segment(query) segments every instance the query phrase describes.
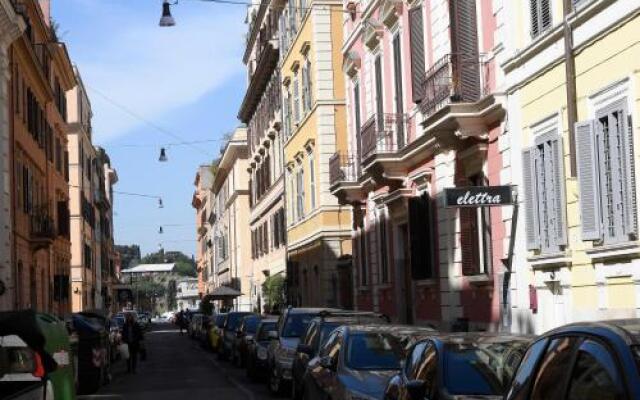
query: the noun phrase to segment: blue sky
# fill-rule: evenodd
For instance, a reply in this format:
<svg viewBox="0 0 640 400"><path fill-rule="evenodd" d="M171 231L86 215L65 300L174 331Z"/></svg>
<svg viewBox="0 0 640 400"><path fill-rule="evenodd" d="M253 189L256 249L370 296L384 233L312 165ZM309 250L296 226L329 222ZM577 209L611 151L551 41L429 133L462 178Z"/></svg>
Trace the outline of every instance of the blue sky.
<svg viewBox="0 0 640 400"><path fill-rule="evenodd" d="M78 67L89 92L93 109L94 143L105 147L120 178L114 190L162 196L164 208L158 209L157 200L115 194L115 231L117 244L140 244L144 253L157 250L160 242L166 250L180 250L190 255L195 252L195 215L191 205L194 177L198 165L209 162L219 155L220 141L188 146L171 146L167 148L168 163L158 163L159 147L178 140L150 126L146 120L187 141L218 139L238 125L236 116L245 88L245 71L241 60L243 49L245 7L210 3L194 0L183 0L171 9L178 25L171 28L158 28L162 0L52 0L52 14L59 26L59 35L67 44L72 60ZM164 225L164 234L157 233L159 225Z"/></svg>

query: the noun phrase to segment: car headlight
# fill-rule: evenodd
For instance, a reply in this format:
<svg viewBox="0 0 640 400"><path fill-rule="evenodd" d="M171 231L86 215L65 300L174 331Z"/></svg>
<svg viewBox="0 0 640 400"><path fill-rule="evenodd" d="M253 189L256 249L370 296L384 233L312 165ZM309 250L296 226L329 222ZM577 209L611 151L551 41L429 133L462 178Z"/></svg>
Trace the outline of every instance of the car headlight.
<svg viewBox="0 0 640 400"><path fill-rule="evenodd" d="M265 348L261 347L260 346L257 350L257 355L258 359L263 360L263 361L267 360L267 351Z"/></svg>

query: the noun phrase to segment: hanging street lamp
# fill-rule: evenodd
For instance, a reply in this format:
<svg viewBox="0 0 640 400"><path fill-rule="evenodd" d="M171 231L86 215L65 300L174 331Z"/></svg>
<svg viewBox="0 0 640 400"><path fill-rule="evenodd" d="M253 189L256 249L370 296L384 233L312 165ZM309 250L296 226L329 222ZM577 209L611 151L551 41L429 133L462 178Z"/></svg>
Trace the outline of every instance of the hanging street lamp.
<svg viewBox="0 0 640 400"><path fill-rule="evenodd" d="M166 155L166 151L164 147L160 149L160 153L159 160L161 162L167 162L168 159Z"/></svg>
<svg viewBox="0 0 640 400"><path fill-rule="evenodd" d="M163 3L162 15L158 25L161 27L170 27L175 25L175 21L171 13L170 7L173 5L177 4L177 0L175 3L171 3L167 0L164 0Z"/></svg>

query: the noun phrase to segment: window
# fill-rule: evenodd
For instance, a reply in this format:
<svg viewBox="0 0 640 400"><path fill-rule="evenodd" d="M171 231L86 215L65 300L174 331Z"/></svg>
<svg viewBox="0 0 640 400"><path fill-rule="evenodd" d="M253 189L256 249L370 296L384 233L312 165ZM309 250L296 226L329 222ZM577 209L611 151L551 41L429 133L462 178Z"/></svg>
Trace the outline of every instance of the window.
<svg viewBox="0 0 640 400"><path fill-rule="evenodd" d="M398 149L402 148L405 144L404 119L403 117L404 113L404 107L402 74L402 56L401 49L400 34L396 34L393 38L393 55L394 77L395 88L394 86L395 118L396 144Z"/></svg>
<svg viewBox="0 0 640 400"><path fill-rule="evenodd" d="M430 343L427 350L423 352L422 357L415 369L415 378L424 382L425 384L425 397L434 399L438 397L438 389L437 391L438 384L437 373L438 359L436 349Z"/></svg>
<svg viewBox="0 0 640 400"><path fill-rule="evenodd" d="M407 358L405 362L405 374L408 379L411 380L415 378L418 366L420 365L419 362L429 342L424 341L416 344L413 348L410 354Z"/></svg>
<svg viewBox="0 0 640 400"><path fill-rule="evenodd" d="M300 121L300 106L299 83L298 73L297 69L294 73L292 82L293 90L293 123L298 124Z"/></svg>
<svg viewBox="0 0 640 400"><path fill-rule="evenodd" d="M534 38L538 36L543 33L551 27L552 20L551 15L550 0L529 0L530 4L531 32L531 37Z"/></svg>
<svg viewBox="0 0 640 400"><path fill-rule="evenodd" d="M311 79L311 64L308 58L305 56L304 63L302 67L302 103L305 114L311 110L312 104Z"/></svg>
<svg viewBox="0 0 640 400"><path fill-rule="evenodd" d="M309 164L309 168L310 190L310 210L314 210L316 206L316 192L315 171L314 156L312 152L308 155Z"/></svg>
<svg viewBox="0 0 640 400"><path fill-rule="evenodd" d="M292 116L292 96L290 92L289 87L287 87L284 98L285 103L283 109L284 130L285 136L288 138L291 134L292 128L292 124L291 120Z"/></svg>
<svg viewBox="0 0 640 400"><path fill-rule="evenodd" d="M359 81L354 81L353 85L354 123L354 130L356 133L356 151L357 157L358 167L360 170L360 163L362 156L361 131L361 119L360 90Z"/></svg>
<svg viewBox="0 0 640 400"><path fill-rule="evenodd" d="M357 232L358 236L358 243L359 251L358 258L360 270L360 281L361 285L366 286L368 283L368 276L367 255L366 242L367 234L363 219L361 219Z"/></svg>
<svg viewBox="0 0 640 400"><path fill-rule="evenodd" d="M530 346L518 368L517 372L512 382L511 388L506 398L513 400L523 400L528 399L529 392L531 387L535 369L538 361L544 353L548 342L547 338L536 342Z"/></svg>
<svg viewBox="0 0 640 400"><path fill-rule="evenodd" d="M425 193L420 196L414 197L409 199L409 221L410 261L412 278L416 280L434 278L434 266L435 262L433 254L434 238L432 227L434 219L432 199Z"/></svg>
<svg viewBox="0 0 640 400"><path fill-rule="evenodd" d="M632 122L627 110L627 100L622 99L596 112L596 119L576 124L577 166L582 223L582 239L600 241L606 244L618 243L633 240L637 237L637 218L636 203Z"/></svg>
<svg viewBox="0 0 640 400"><path fill-rule="evenodd" d="M387 238L387 215L386 210L381 210L378 214L378 221L379 241L380 245L378 246L379 250L380 264L380 274L382 283L388 283L389 281L388 265Z"/></svg>
<svg viewBox="0 0 640 400"><path fill-rule="evenodd" d="M92 268L93 264L93 259L92 250L90 246L86 244L84 246L84 258L85 268L90 269Z"/></svg>
<svg viewBox="0 0 640 400"><path fill-rule="evenodd" d="M567 400L621 400L626 398L625 392L621 380L621 375L612 356L607 349L598 343L591 340L586 340L580 346L569 384Z"/></svg>
<svg viewBox="0 0 640 400"><path fill-rule="evenodd" d="M384 110L383 99L384 101L383 92L382 68L381 59L381 55L376 55L374 63L375 89L375 102L377 118L377 124L378 132L383 132L384 128L384 120L383 116Z"/></svg>
<svg viewBox="0 0 640 400"><path fill-rule="evenodd" d="M491 232L490 207L480 207L476 208L460 208L460 215L461 236L462 258L462 274L468 276L482 274L489 274L491 271L492 258L491 245ZM485 186L489 183L481 173L469 178L469 184L473 186Z"/></svg>
<svg viewBox="0 0 640 400"><path fill-rule="evenodd" d="M551 254L560 252L563 246L567 244L564 176L562 139L557 132L557 128L547 129L537 135L533 146L523 151L523 179L526 207L525 212L527 249L539 251L543 254Z"/></svg>
<svg viewBox="0 0 640 400"><path fill-rule="evenodd" d="M540 364L540 368L537 373L532 393L530 399L533 400L558 400L564 398L564 389L563 385L558 384L558 378L564 375L565 371L569 368L576 344L580 340L576 337L562 337L551 341L544 358Z"/></svg>
<svg viewBox="0 0 640 400"><path fill-rule="evenodd" d="M421 102L424 96L424 89L423 85L425 70L425 52L424 41L423 12L422 7L418 6L409 10L410 36L411 66L412 90L413 103L417 103Z"/></svg>
<svg viewBox="0 0 640 400"><path fill-rule="evenodd" d="M304 216L304 203L305 199L304 182L304 172L302 168L300 168L296 174L296 212L297 220L301 220Z"/></svg>

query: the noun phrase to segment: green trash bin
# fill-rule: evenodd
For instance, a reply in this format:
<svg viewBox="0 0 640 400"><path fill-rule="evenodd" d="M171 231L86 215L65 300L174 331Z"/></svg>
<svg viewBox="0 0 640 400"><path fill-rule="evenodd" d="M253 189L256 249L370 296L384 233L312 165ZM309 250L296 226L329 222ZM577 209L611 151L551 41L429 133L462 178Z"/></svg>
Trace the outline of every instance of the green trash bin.
<svg viewBox="0 0 640 400"><path fill-rule="evenodd" d="M58 365L58 369L49 375L53 385L55 398L57 400L75 400L76 396L73 360L73 356L70 344L68 332L64 322L53 315L37 313L36 316L37 322L42 332L46 339L45 345L45 349L54 359Z"/></svg>

